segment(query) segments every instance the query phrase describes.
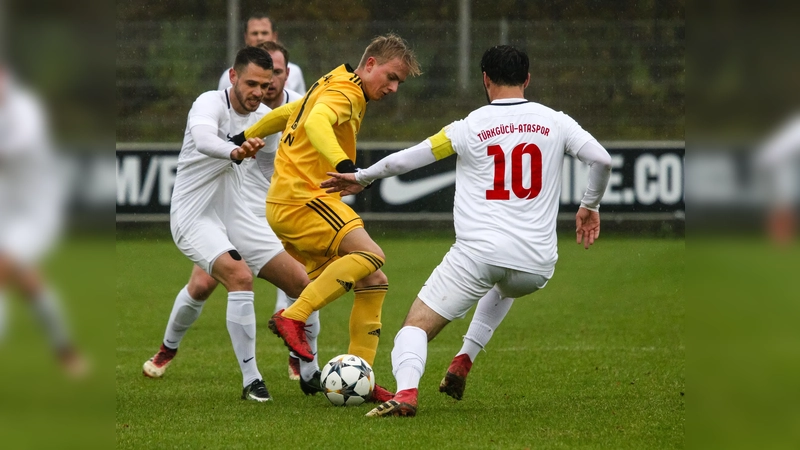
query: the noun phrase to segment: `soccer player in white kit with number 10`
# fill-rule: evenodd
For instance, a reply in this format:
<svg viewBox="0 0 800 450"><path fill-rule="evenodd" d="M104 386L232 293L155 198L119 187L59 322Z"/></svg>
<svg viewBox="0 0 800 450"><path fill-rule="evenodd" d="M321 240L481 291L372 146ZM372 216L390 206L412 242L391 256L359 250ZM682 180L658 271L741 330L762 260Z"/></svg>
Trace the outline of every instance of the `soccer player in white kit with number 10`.
<svg viewBox="0 0 800 450"><path fill-rule="evenodd" d="M464 317L473 305L479 304L465 340L465 347L452 363L439 390L460 399L468 371L477 352L486 344L516 298L532 293L544 287L553 274L558 255L556 227L564 155L569 154L590 165L589 183L576 218L577 238L587 249L599 235L599 203L607 186L612 160L605 149L570 117L540 104L527 101L523 96L530 79L528 56L523 52L506 45L492 47L484 53L481 62L483 81L490 104L474 111L465 119L457 121L418 145L393 154L354 174L329 173L332 178L322 183L330 192L357 193L374 180L402 174L453 154L457 155L456 188L454 205L455 243L421 289L396 337L392 356L393 372L397 381L397 395L370 411L367 416L415 416L417 409L418 386L427 360L427 344L452 320Z"/></svg>

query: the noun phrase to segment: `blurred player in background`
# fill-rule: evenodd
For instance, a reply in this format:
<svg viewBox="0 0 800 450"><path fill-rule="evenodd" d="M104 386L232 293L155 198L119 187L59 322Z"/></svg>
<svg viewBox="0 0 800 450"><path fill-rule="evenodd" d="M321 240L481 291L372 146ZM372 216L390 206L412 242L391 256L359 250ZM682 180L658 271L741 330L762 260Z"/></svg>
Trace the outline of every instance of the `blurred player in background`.
<svg viewBox="0 0 800 450"><path fill-rule="evenodd" d="M255 161L251 158L266 144L259 138L254 138L235 146L226 138L254 123L267 111L261 100L273 77L273 63L267 51L256 47L246 47L238 52L235 65L230 74L232 87L222 91L209 91L197 98L189 114L172 197L170 220L173 237L177 246L195 265L189 282L176 298L161 348L143 367L144 375L160 378L172 360L187 329L198 317L207 298L220 282L228 290L227 327L243 377L242 399L264 402L272 400L255 361L255 324L253 274L297 296L309 281L301 265L284 250L276 236L247 206L241 194L242 179Z"/></svg>
<svg viewBox="0 0 800 450"><path fill-rule="evenodd" d="M284 132L275 161L275 171L267 198L267 215L270 225L291 253L306 263L306 270L313 280L293 305L275 314L270 321L271 330L282 337L287 346L301 359L312 361L315 352L307 342L304 327L310 315L354 288L355 299L350 319L350 345L348 351L373 364L380 334L382 304L388 289L388 279L380 269L385 258L382 250L365 231L360 217L336 195L328 195L319 185L327 177L326 173L335 170L340 173L355 172L356 136L361 124L368 100L378 101L386 95L396 92L406 77L420 74L416 57L400 37L392 34L375 38L366 49L356 70L345 63L321 78L311 87L302 100L287 104L266 115L255 125L234 138L234 142L244 142L246 138L265 136L280 131ZM383 402L393 397L391 392L376 385L372 400Z"/></svg>
<svg viewBox="0 0 800 450"><path fill-rule="evenodd" d="M255 13L248 18L245 24L244 42L246 46L256 46L261 43L266 42L278 42L278 33L273 20L269 17L263 14ZM302 93L306 92L306 85L300 67L288 61L286 70L287 74L286 88L295 92ZM231 86L231 84L228 73L229 69L221 75L218 87L219 90L225 89Z"/></svg>
<svg viewBox="0 0 800 450"><path fill-rule="evenodd" d="M6 67L0 64L0 340L7 325L7 297L14 291L21 295L31 308L46 334L52 348L62 367L69 375L80 377L87 373L88 365L71 340L57 294L48 283L40 267L42 260L55 245L61 232L66 200L66 180L60 171L49 135L49 127L43 107L37 97L30 91L17 84Z"/></svg>
<svg viewBox="0 0 800 450"><path fill-rule="evenodd" d="M800 185L798 181L800 173L800 114L796 114L773 134L766 141L761 147L757 159L757 164L768 184L767 195L767 233L775 243L783 245L789 244L795 238L797 230L797 209L800 203Z"/></svg>
<svg viewBox="0 0 800 450"><path fill-rule="evenodd" d="M530 80L528 56L512 46L501 45L488 49L480 60L484 86L490 104L474 111L465 119L454 122L418 145L393 154L356 173L329 173L333 177L323 183L329 193L340 192L344 195L357 194L374 180L402 174L452 155L457 155L456 187L454 214L456 242L422 287L395 339L392 361L398 391L395 397L371 410L366 416L415 416L417 409L418 385L426 364L428 343L452 320L464 317L473 305L478 304L462 349L449 367L439 389L457 399L461 398L468 373L477 354L486 344L510 308L514 298L530 294L544 287L553 274L557 256L556 224L564 156L569 154L590 165L589 182L576 217L577 239L587 249L599 237L600 223L598 208L610 175L611 159L606 150L570 117L540 104L525 100L524 91Z"/></svg>

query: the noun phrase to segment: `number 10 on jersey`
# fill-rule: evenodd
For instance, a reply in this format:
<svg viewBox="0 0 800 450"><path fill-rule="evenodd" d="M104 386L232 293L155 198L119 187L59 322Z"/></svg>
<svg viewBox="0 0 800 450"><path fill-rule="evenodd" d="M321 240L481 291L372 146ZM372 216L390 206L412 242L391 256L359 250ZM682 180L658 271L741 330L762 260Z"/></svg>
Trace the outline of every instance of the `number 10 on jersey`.
<svg viewBox="0 0 800 450"><path fill-rule="evenodd" d="M516 146L511 153L511 189L516 197L523 199L533 199L539 195L542 185L542 155L538 145L522 143ZM490 145L487 149L487 155L494 158L494 177L493 188L486 191L486 200L510 200L510 193L505 184L506 156L502 148L498 145ZM529 156L529 165L531 185L527 187L523 186L523 171L527 169L523 159L525 155Z"/></svg>

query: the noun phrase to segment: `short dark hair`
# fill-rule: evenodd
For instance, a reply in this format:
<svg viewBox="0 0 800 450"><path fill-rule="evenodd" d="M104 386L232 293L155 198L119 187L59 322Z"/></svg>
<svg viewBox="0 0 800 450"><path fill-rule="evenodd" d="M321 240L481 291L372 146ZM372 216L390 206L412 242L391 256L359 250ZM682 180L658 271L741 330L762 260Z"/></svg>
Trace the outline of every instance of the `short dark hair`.
<svg viewBox="0 0 800 450"><path fill-rule="evenodd" d="M483 55L481 61L481 71L486 73L490 80L498 85L511 86L523 85L527 79L529 71L529 59L526 53L512 46L506 45L499 45L489 48Z"/></svg>
<svg viewBox="0 0 800 450"><path fill-rule="evenodd" d="M252 47L248 46L248 47L243 48L237 53L233 68L238 73L244 70L246 66L252 63L266 70L273 70L273 62L271 57L267 51L259 47Z"/></svg>
<svg viewBox="0 0 800 450"><path fill-rule="evenodd" d="M247 35L249 22L252 20L268 19L270 22L273 33L276 31L276 25L274 21L271 17L264 13L260 12L255 12L250 15L245 20L243 24L243 30L245 35Z"/></svg>
<svg viewBox="0 0 800 450"><path fill-rule="evenodd" d="M277 51L282 53L284 57L286 63L288 66L289 58L289 53L287 49L281 44L277 42L271 41L266 41L256 45L268 52L275 52Z"/></svg>

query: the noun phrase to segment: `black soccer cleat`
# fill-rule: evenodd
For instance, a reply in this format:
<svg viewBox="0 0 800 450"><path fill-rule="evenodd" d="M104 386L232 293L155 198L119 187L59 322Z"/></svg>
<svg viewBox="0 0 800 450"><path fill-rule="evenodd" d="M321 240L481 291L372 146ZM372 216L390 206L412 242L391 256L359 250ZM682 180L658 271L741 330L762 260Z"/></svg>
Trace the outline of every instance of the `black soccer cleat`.
<svg viewBox="0 0 800 450"><path fill-rule="evenodd" d="M301 375L300 380L300 387L305 395L314 395L319 392L323 392L320 379L321 375L321 371L316 371L313 375L309 381L305 381Z"/></svg>
<svg viewBox="0 0 800 450"><path fill-rule="evenodd" d="M260 402L264 402L272 400L272 399L263 380L256 380L249 385L243 389L242 396L241 398L244 400L248 400Z"/></svg>

